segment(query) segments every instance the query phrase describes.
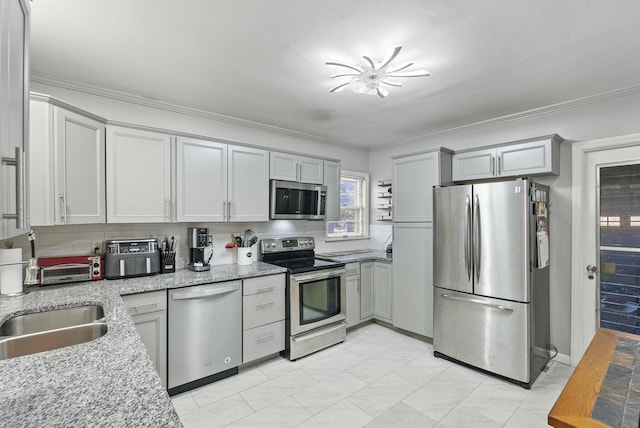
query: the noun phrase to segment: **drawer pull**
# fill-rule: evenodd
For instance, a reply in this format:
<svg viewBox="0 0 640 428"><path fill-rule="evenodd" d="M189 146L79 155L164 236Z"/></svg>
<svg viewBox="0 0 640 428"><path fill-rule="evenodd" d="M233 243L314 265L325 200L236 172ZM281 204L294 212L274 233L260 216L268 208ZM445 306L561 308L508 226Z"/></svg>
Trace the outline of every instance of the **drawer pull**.
<svg viewBox="0 0 640 428"><path fill-rule="evenodd" d="M273 301L269 302L268 302L256 305L256 308L261 309L267 307L272 306L276 303Z"/></svg>
<svg viewBox="0 0 640 428"><path fill-rule="evenodd" d="M129 313L133 315L143 313L158 311L159 310L157 302L152 304L148 304L144 305L134 306L129 309Z"/></svg>
<svg viewBox="0 0 640 428"><path fill-rule="evenodd" d="M271 286L272 287L261 288L256 291L256 294L270 292L275 290L275 287Z"/></svg>
<svg viewBox="0 0 640 428"><path fill-rule="evenodd" d="M259 337L256 340L256 342L260 343L265 341L273 339L274 335L275 334L271 333L270 334Z"/></svg>

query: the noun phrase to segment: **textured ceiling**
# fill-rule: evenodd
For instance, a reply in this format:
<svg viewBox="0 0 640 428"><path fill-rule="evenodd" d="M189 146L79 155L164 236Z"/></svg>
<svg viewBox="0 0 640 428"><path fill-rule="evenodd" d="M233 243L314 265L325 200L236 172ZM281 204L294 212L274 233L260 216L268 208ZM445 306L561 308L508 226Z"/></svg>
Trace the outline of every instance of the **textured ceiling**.
<svg viewBox="0 0 640 428"><path fill-rule="evenodd" d="M640 3L636 0L413 0L316 0L34 0L32 4L31 71L34 76L104 88L304 133L335 142L370 147L401 143L423 135L519 112L640 85ZM396 43L404 46L397 61L412 60L432 76L403 80L403 88L391 88L387 99L350 92L328 93L336 83L329 75L339 71L324 64L328 59L356 65L363 54L380 59Z"/></svg>

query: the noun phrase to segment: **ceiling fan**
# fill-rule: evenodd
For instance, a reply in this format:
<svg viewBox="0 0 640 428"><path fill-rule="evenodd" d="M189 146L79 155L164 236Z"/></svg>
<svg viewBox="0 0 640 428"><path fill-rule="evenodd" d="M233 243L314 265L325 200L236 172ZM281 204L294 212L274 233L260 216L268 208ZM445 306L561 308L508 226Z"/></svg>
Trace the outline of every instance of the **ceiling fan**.
<svg viewBox="0 0 640 428"><path fill-rule="evenodd" d="M424 70L407 71L400 72L415 64L411 61L395 66L390 64L397 56L402 48L402 45L397 45L388 51L384 59L377 61L366 55L362 56L363 61L356 66L346 64L337 62L326 62L326 65L343 67L352 71L350 72L331 75L333 79L349 78L349 81L340 84L330 89L329 92L338 92L348 87L355 93L361 93L373 95L377 94L381 98L385 98L389 92L382 85L397 87L402 87L402 82L392 80L393 78L416 77L423 77L431 75L428 71Z"/></svg>

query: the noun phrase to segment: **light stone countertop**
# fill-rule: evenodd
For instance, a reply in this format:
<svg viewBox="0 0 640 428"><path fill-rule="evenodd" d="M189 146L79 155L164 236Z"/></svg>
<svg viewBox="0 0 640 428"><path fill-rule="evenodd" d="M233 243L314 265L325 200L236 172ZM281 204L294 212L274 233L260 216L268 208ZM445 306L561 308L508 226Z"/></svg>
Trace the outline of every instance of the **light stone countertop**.
<svg viewBox="0 0 640 428"><path fill-rule="evenodd" d="M198 273L185 270L174 273L119 280L108 280L70 284L62 286L32 287L29 293L22 297L0 298L0 321L21 314L89 304L103 305L108 330L104 336L89 342L59 349L0 361L0 426L145 427L178 427L182 425L167 393L160 383L160 379L120 296L124 295L281 273L285 272L284 268L258 262L248 266L230 265L212 266L211 271Z"/></svg>
<svg viewBox="0 0 640 428"><path fill-rule="evenodd" d="M361 250L355 250L359 252L353 254L348 254L337 256L324 256L318 255L317 257L322 259L340 262L345 263L360 262L375 261L379 261L391 263L392 261L392 255L380 250L373 250L366 252L360 252Z"/></svg>

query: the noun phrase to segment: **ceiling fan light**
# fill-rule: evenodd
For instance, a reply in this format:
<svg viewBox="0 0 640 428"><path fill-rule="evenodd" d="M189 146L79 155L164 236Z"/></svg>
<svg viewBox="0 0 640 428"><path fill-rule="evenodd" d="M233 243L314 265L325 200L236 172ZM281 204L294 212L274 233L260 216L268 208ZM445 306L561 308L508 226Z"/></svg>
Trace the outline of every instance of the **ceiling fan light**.
<svg viewBox="0 0 640 428"><path fill-rule="evenodd" d="M399 77L422 77L431 75L427 70L402 71L415 64L413 61L408 61L396 66L391 65L392 61L397 57L403 46L397 45L388 50L386 56L382 61L378 62L371 57L366 55L362 55L362 60L357 67L342 63L327 61L325 65L343 67L352 70L353 72L335 74L330 77L335 78L349 77L349 81L336 86L329 90L331 92L338 92L348 86L355 93L362 94L377 95L381 98L385 98L389 94L388 90L380 85L396 87L402 87L402 83L394 80L388 80L388 78Z"/></svg>

